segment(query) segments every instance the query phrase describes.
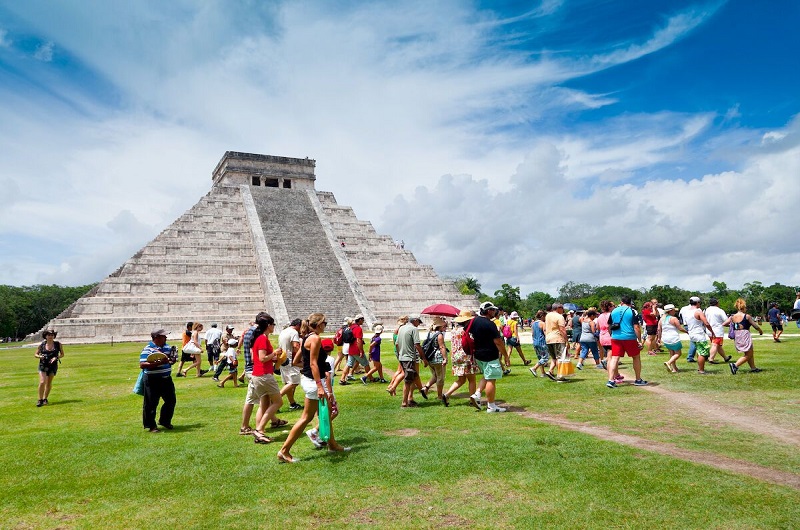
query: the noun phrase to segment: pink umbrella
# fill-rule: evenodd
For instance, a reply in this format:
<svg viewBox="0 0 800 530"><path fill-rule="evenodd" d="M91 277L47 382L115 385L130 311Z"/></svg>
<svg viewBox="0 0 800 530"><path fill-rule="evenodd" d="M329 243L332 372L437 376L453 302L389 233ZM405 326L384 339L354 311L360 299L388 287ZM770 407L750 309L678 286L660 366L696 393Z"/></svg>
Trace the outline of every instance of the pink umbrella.
<svg viewBox="0 0 800 530"><path fill-rule="evenodd" d="M454 317L458 315L460 311L459 309L451 305L443 303L438 303L427 307L421 311L422 314L426 314L430 315L441 316Z"/></svg>

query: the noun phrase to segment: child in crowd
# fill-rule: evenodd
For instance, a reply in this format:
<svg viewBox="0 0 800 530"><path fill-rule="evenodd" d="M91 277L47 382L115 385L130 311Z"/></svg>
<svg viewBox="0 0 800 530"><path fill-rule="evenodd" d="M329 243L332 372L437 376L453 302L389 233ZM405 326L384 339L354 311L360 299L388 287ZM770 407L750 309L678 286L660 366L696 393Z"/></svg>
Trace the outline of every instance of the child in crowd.
<svg viewBox="0 0 800 530"><path fill-rule="evenodd" d="M236 347L239 340L234 338L229 340L229 346L226 351L221 353L220 362L217 373L220 373L227 363L228 369L228 375L218 383L218 387L223 388L226 382L232 379L234 387L238 387L238 361L236 351Z"/></svg>
<svg viewBox="0 0 800 530"><path fill-rule="evenodd" d="M375 333L371 340L369 348L369 355L372 362L372 369L361 378L362 383L366 384L369 382L376 382L372 377L373 374L378 373L379 378L377 382L386 383L383 373L380 354L381 342L381 334L383 331L383 326L377 323L374 327Z"/></svg>

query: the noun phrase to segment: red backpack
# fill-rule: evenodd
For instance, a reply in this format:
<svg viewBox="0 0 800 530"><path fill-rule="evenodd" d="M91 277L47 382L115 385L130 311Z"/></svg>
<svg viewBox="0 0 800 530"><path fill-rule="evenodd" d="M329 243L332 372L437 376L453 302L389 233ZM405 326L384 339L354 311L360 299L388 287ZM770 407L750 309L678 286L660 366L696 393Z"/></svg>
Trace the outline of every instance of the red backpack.
<svg viewBox="0 0 800 530"><path fill-rule="evenodd" d="M343 333L344 327L340 327L336 332L333 338L333 343L338 346L342 346L343 344Z"/></svg>
<svg viewBox="0 0 800 530"><path fill-rule="evenodd" d="M470 333L471 327L474 321L474 317L468 324L462 337L462 348L467 356L474 356L475 350L475 343L473 338Z"/></svg>

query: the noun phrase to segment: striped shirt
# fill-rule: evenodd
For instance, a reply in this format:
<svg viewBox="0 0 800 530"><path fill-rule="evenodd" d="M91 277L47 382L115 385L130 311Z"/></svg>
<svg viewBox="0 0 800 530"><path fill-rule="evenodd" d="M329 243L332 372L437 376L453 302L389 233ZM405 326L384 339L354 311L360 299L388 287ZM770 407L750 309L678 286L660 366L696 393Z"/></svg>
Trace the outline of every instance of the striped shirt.
<svg viewBox="0 0 800 530"><path fill-rule="evenodd" d="M243 353L244 357L245 363L244 371L248 373L252 373L253 369L253 360L251 351L253 342L253 337L254 331L258 328L255 326L251 326L244 334L242 340Z"/></svg>
<svg viewBox="0 0 800 530"><path fill-rule="evenodd" d="M166 344L160 348L151 341L141 352L139 362L147 362L148 355L155 353L165 353L172 363L176 360L170 346ZM149 375L158 376L165 378L171 376L171 363L167 363L154 368L144 369L145 374Z"/></svg>

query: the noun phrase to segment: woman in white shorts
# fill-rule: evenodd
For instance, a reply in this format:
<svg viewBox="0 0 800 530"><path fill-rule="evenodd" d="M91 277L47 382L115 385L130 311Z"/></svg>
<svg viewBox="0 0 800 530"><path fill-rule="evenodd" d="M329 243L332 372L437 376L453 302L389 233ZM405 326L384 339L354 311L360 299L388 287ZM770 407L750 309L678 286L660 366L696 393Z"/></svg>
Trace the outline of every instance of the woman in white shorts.
<svg viewBox="0 0 800 530"><path fill-rule="evenodd" d="M323 350L319 334L323 332L327 323L323 313L312 313L308 319L302 322L300 333L302 341L301 352L303 363L301 370L301 386L305 395L305 402L302 416L292 429L277 455L279 462L286 463L294 463L299 461L290 454L290 449L296 441L303 433L305 428L317 414L319 406L319 400L324 398L328 400L331 408L335 407L330 379L328 375L330 371L330 366L327 360L327 354ZM350 450L336 443L331 423L331 431L327 449L332 452L341 452ZM330 418L334 417L333 410Z"/></svg>

